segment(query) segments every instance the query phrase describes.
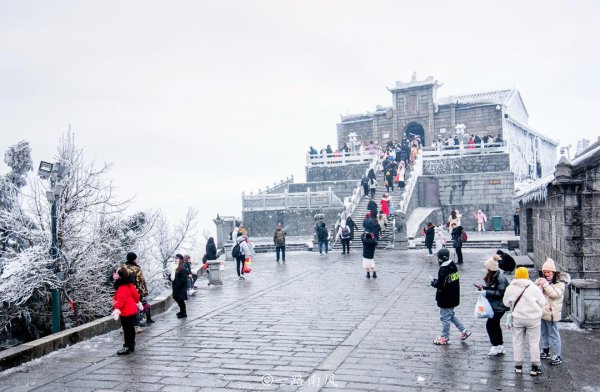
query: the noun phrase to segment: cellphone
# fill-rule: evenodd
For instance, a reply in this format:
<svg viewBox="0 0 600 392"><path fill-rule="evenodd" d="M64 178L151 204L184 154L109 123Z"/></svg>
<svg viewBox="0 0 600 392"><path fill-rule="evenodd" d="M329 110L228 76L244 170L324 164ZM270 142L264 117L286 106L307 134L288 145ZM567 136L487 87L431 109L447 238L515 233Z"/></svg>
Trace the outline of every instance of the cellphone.
<svg viewBox="0 0 600 392"><path fill-rule="evenodd" d="M538 273L539 277L544 277L543 271L542 270L538 270Z"/></svg>

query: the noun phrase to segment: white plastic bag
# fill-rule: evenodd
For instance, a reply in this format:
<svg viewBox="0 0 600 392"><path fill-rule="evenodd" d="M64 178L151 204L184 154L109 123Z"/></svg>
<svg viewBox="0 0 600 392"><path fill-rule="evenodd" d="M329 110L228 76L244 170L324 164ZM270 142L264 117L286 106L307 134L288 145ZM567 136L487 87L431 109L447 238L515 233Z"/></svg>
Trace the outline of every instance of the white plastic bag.
<svg viewBox="0 0 600 392"><path fill-rule="evenodd" d="M508 330L512 329L513 325L513 321L512 312L508 310L506 319L505 323L505 327L506 326Z"/></svg>
<svg viewBox="0 0 600 392"><path fill-rule="evenodd" d="M474 312L474 316L477 318L491 318L495 315L491 305L487 299L483 294L480 294L475 307Z"/></svg>

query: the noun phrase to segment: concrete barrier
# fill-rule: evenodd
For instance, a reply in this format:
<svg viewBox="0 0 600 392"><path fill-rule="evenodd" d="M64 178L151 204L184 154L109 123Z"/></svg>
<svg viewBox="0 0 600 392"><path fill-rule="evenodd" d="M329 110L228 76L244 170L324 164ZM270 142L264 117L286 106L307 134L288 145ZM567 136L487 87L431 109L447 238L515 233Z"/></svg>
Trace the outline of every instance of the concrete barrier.
<svg viewBox="0 0 600 392"><path fill-rule="evenodd" d="M105 333L121 328L120 322L113 319L112 316L107 316L82 325L41 338L0 352L0 372L7 369L17 366L34 359L39 358L52 352ZM150 302L153 316L164 312L170 307L173 302L172 295L160 296Z"/></svg>

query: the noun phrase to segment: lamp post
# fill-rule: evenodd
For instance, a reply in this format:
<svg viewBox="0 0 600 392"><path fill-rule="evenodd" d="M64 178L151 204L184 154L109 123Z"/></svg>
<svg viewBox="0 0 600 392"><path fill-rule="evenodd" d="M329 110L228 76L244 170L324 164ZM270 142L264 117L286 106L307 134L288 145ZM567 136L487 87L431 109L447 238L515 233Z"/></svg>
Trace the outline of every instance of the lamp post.
<svg viewBox="0 0 600 392"><path fill-rule="evenodd" d="M62 181L69 173L69 167L63 164L57 163L52 163L41 161L38 171L40 178L50 180L50 190L46 192L46 196L51 205L51 245L50 254L52 259L52 263L49 267L56 274L58 274L58 258L59 254L58 247L57 222L57 217L58 201L64 189ZM52 291L52 333L60 332L60 296L57 288Z"/></svg>

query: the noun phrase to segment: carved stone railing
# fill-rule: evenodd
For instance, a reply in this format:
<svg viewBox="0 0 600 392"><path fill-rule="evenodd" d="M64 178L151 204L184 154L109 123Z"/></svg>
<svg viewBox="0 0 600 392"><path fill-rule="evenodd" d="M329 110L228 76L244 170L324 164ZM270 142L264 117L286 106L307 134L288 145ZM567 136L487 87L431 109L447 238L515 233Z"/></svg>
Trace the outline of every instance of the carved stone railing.
<svg viewBox="0 0 600 392"><path fill-rule="evenodd" d="M269 186L268 184L264 190L260 188L259 187L258 194L266 193L270 193L277 192L283 188L287 188L288 184L293 183L294 178L292 174L290 177L286 177L285 181L283 179L278 182L273 183L273 186Z"/></svg>
<svg viewBox="0 0 600 392"><path fill-rule="evenodd" d="M421 150L415 159L415 163L412 165L411 172L408 179L405 182L405 187L403 193L403 197L399 204L399 212L400 212L406 215L409 204L419 176L421 176L423 172L423 153Z"/></svg>
<svg viewBox="0 0 600 392"><path fill-rule="evenodd" d="M360 202L364 194L363 187L359 180L357 185L348 203L331 229L330 238L334 238L331 242L332 250L337 242L337 238L335 236L337 233L337 229L346 219L352 215L356 207ZM378 153L374 155L370 154L371 162L369 166L365 171L365 175L368 175L368 173L371 169L376 171L378 166L383 161L383 157Z"/></svg>
<svg viewBox="0 0 600 392"><path fill-rule="evenodd" d="M481 144L470 147L470 145L461 145L430 147L426 147L422 149L422 156L428 158L458 156L490 154L506 153L507 149L504 143L492 143L488 144L482 142Z"/></svg>
<svg viewBox="0 0 600 392"><path fill-rule="evenodd" d="M242 207L243 211L263 210L278 210L292 208L317 208L340 207L344 204L331 190L327 191L313 192L309 190L306 192L290 193L286 191L282 193L261 193L257 195L248 195L242 194Z"/></svg>
<svg viewBox="0 0 600 392"><path fill-rule="evenodd" d="M335 154L320 154L312 155L309 153L306 154L306 167L315 166L330 166L352 164L357 164L370 162L374 158L374 154L355 152L342 153Z"/></svg>

